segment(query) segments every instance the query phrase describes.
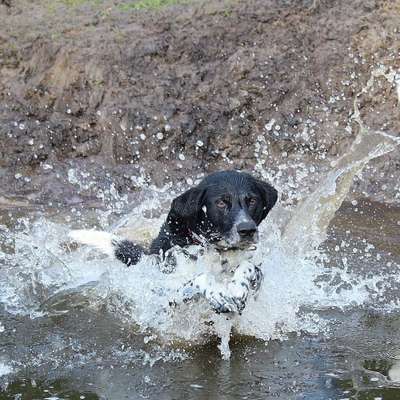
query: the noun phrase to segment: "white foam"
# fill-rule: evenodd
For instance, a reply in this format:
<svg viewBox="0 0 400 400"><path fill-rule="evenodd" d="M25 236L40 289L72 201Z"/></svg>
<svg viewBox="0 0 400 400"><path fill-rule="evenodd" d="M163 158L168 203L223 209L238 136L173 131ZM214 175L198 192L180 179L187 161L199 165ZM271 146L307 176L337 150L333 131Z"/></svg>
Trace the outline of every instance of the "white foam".
<svg viewBox="0 0 400 400"><path fill-rule="evenodd" d="M3 376L10 374L15 371L14 370L11 366L10 366L0 361L0 377Z"/></svg>
<svg viewBox="0 0 400 400"><path fill-rule="evenodd" d="M84 244L92 246L112 257L114 253L114 247L112 243L115 239L115 241L119 240L116 236L107 232L102 231L88 230L73 230L69 232L69 237L78 242Z"/></svg>

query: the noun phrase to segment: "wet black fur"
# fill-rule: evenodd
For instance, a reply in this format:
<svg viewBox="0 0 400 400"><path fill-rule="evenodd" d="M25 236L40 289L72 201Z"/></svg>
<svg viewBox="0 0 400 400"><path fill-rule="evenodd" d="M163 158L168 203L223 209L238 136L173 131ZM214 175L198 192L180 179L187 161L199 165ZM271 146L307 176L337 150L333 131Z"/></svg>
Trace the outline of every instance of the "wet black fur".
<svg viewBox="0 0 400 400"><path fill-rule="evenodd" d="M157 238L152 241L149 251L127 240L117 243L115 254L118 259L128 265L136 264L140 259L142 254L159 254L163 256L167 250L176 245L182 247L198 243L196 236L204 238L209 243L215 242L223 238L232 227L239 211L243 209L258 226L267 215L277 201L277 191L269 184L257 179L246 173L234 171L224 171L214 173L203 179L199 185L188 190L173 200L167 219L163 225ZM216 207L215 200L226 196L231 199L231 207L223 212ZM256 206L248 205L246 199L250 196L257 198Z"/></svg>
<svg viewBox="0 0 400 400"><path fill-rule="evenodd" d="M127 265L130 266L138 263L143 253L145 253L145 249L143 247L139 246L128 240L125 240L117 242L113 242L115 249L114 253L116 258Z"/></svg>

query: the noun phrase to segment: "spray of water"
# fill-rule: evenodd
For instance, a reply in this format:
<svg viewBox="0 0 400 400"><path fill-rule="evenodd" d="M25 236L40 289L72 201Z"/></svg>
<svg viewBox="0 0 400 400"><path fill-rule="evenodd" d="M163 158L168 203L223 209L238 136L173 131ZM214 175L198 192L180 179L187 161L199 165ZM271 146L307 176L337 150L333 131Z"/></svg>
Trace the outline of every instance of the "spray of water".
<svg viewBox="0 0 400 400"><path fill-rule="evenodd" d="M71 312L78 304L95 309L106 308L137 331L146 334L146 340L165 343L202 343L217 335L220 339L220 351L225 358L230 357L229 340L233 332L266 340L273 338L283 339L291 332L305 331L315 333L328 329L328 324L318 315L317 310L323 307L343 307L363 304L371 298L371 287L384 290L381 286L377 288L378 277L359 281L341 271L342 279L351 282L350 287L345 293L336 291L329 283L316 285L315 281L321 274L321 266L316 260L319 254L317 249L326 238L327 227L348 193L354 178L370 160L394 150L400 141L389 134L368 130L362 123L358 110L356 97L353 118L359 125L359 133L347 154L336 161L326 179L301 203L291 210L277 206L261 226L260 243L253 257L261 266L265 279L257 298L250 299L242 315L216 315L204 300L170 307L170 303L179 288L198 273L220 265L220 255L211 251L201 255L196 247L189 250L199 255L195 261L179 250L175 252L176 268L173 273L164 273L152 257L143 258L139 264L130 269L87 248L71 249L62 242L71 226L40 219L33 223L21 220L19 229L13 234L5 229L1 234L12 244L4 247L0 259L5 265L0 274L0 284L5 289L0 295L0 300L9 312L29 314L33 317L45 314ZM147 200L118 222L107 227L111 230L125 233L135 232L139 241L154 236L166 215L151 219L143 217L143 211L160 208L160 191L147 189Z"/></svg>

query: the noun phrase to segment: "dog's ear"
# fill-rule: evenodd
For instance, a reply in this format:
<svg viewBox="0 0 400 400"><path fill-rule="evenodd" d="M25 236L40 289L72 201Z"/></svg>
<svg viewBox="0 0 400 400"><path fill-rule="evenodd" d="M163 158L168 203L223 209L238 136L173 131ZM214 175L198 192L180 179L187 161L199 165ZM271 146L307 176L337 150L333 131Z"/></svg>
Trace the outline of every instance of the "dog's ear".
<svg viewBox="0 0 400 400"><path fill-rule="evenodd" d="M265 218L276 203L278 198L278 193L276 189L274 187L267 183L260 180L256 179L256 185L261 195L263 202L263 206L261 218L260 222L265 219Z"/></svg>
<svg viewBox="0 0 400 400"><path fill-rule="evenodd" d="M201 207L201 203L205 190L198 187L194 187L185 192L173 200L171 208L170 215L176 218L183 219L189 219L197 215L200 211Z"/></svg>

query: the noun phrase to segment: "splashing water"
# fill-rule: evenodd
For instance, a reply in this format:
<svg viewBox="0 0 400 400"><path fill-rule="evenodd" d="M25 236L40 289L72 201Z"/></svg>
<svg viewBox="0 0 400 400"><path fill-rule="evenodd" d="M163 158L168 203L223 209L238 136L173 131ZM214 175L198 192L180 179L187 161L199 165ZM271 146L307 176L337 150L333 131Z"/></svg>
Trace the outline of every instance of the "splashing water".
<svg viewBox="0 0 400 400"><path fill-rule="evenodd" d="M340 207L349 191L355 176L360 173L369 161L392 151L400 144L400 140L383 132L369 132L364 126L360 125L361 131L353 143L349 152L333 164L334 169L327 176L324 183L296 208L291 219L285 228L283 240L289 244L288 251L294 251L297 255L306 254L319 246L326 238L327 228L335 213Z"/></svg>
<svg viewBox="0 0 400 400"><path fill-rule="evenodd" d="M24 220L14 238L14 250L1 252L1 258L8 266L0 273L0 281L6 290L0 295L9 312L29 314L34 317L46 313L64 313L83 305L95 309L105 307L137 331L148 335L146 340L167 343L202 343L215 335L220 338L220 350L224 357L230 357L229 342L232 331L265 340L285 338L288 333L303 331L314 333L328 329L328 324L313 311L325 306L340 307L365 304L371 297L371 292L366 289L366 280L357 282L341 270L342 279L352 281L352 289L345 293L336 291L328 283L316 286L315 281L321 274L321 267L317 261L319 254L317 248L326 238L327 227L348 192L353 179L370 160L395 149L400 140L381 132L370 132L361 125L361 129L348 154L339 159L323 184L292 211L277 206L260 228L260 243L253 257L261 263L265 279L256 299L250 299L242 316L218 315L212 312L204 300L171 308L169 302L180 287L204 268L219 264L219 255L211 251L198 257L197 261L190 260L179 249L174 253L177 261L176 271L168 274L162 272L153 258L147 257L130 270L118 262L102 257L94 251L87 248L70 251L60 244L67 235L68 226L41 219L32 224ZM143 205L113 226L124 232L137 231L139 226L152 227L146 235L153 237L165 216L150 220L142 216ZM160 206L155 193L146 203L147 208ZM376 287L377 277L368 282L368 287ZM10 232L4 231L3 235L9 237ZM312 311L301 312L305 307Z"/></svg>
<svg viewBox="0 0 400 400"><path fill-rule="evenodd" d="M358 123L360 130L349 151L332 165L332 170L314 191L298 205L290 209L277 205L260 227L260 242L253 256L264 272L264 281L256 298L250 298L242 315L216 315L204 300L171 307L170 303L181 286L201 271L220 266L220 255L212 251L200 255L196 246L189 250L198 256L196 262L179 250L175 250L176 268L173 273L163 273L153 257L144 257L135 267L127 268L119 262L104 257L89 248L70 249L69 244L63 242L70 228L68 224L55 223L43 218L32 223L27 219L21 219L15 233L1 226L0 262L5 265L0 271L0 284L3 289L0 300L8 312L32 316L53 315L71 312L77 307L86 307L96 310L104 309L131 326L132 331L147 335L144 341L168 344L201 344L216 336L220 339L219 349L226 359L230 354L229 341L233 332L265 340L285 338L291 332L320 333L329 330L329 321L324 320L317 312L325 307L343 308L373 303L377 306L376 295L390 288L390 282L400 282L395 273L384 284L379 274L362 279L340 268L323 269L324 255L318 247L327 239L327 227L347 195L355 176L360 173L369 161L394 150L400 143L400 139L382 132L368 130L362 123L356 102L365 90L355 96L353 119ZM108 211L100 215L98 223L105 228L141 242L147 242L157 234L165 215L155 218L146 218L142 215L148 210L159 209L168 197L167 190L143 189L145 200L131 212L114 224L107 223ZM346 283L347 291L338 290L338 283L332 279L318 280L324 274L339 275L341 283ZM378 71L367 84L367 89L373 85L375 77L388 75ZM399 304L392 302L381 306L397 308Z"/></svg>

